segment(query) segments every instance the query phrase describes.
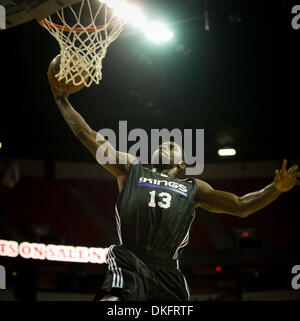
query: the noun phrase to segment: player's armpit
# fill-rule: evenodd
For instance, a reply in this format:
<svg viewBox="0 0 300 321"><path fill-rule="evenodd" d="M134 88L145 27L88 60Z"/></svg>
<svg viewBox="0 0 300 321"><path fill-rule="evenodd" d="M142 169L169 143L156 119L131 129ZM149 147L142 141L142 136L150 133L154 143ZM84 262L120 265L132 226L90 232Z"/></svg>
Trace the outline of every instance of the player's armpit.
<svg viewBox="0 0 300 321"><path fill-rule="evenodd" d="M203 181L196 179L197 185L197 193L195 203L195 207L199 207L203 208L208 211L216 213L222 213L240 217L244 217L243 212L242 205L238 196L231 193L213 189L210 185Z"/></svg>

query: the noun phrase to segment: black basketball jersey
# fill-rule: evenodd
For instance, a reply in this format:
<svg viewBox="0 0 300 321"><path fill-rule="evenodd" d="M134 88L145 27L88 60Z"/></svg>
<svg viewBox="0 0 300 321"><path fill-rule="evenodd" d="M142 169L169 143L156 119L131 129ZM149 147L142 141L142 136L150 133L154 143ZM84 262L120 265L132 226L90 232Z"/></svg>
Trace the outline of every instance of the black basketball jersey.
<svg viewBox="0 0 300 321"><path fill-rule="evenodd" d="M132 164L125 184L119 196L116 206L116 221L120 244L126 247L132 248L157 257L172 259L179 259L182 249L188 244L190 228L195 216L194 205L193 205L197 189L196 181L192 178L184 179L179 179L163 173L153 171L143 166L139 163Z"/></svg>

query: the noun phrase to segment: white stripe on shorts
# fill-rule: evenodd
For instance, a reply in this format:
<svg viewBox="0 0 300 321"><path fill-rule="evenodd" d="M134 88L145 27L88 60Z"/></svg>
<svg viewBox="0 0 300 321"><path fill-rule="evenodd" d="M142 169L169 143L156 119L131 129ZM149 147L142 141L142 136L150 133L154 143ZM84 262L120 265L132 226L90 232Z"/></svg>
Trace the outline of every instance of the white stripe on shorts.
<svg viewBox="0 0 300 321"><path fill-rule="evenodd" d="M190 294L189 287L185 278L183 274L182 275L184 280L185 286L188 296L188 302L190 299Z"/></svg>
<svg viewBox="0 0 300 321"><path fill-rule="evenodd" d="M109 266L109 270L111 270L113 274L113 276L112 287L119 288L123 288L123 286L124 282L121 268L118 267L115 260L115 255L113 251L113 249L115 245L111 245L108 251L108 257L107 261Z"/></svg>

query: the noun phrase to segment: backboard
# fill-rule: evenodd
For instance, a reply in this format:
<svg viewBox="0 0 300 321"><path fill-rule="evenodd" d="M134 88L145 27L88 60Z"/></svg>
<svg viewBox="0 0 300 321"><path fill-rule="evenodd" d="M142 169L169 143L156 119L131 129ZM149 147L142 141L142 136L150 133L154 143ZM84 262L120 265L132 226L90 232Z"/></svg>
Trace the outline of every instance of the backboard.
<svg viewBox="0 0 300 321"><path fill-rule="evenodd" d="M34 19L40 20L71 4L77 3L81 0L55 0L57 1L49 0L1 0L2 12L6 12L6 28L10 28L24 23L30 21Z"/></svg>

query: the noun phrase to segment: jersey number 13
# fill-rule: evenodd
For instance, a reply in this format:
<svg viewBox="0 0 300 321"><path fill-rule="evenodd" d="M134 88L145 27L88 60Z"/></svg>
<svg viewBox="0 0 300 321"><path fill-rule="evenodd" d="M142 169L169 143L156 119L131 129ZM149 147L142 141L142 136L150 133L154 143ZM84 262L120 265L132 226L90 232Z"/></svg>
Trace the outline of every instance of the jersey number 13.
<svg viewBox="0 0 300 321"><path fill-rule="evenodd" d="M171 194L170 194L166 192L162 192L157 195L160 197L161 197L161 201L158 202L157 205L162 208L168 208L170 207L171 199L172 198ZM156 207L155 198L156 191L152 191L148 193L152 196L150 196L150 202L148 203L149 207Z"/></svg>

